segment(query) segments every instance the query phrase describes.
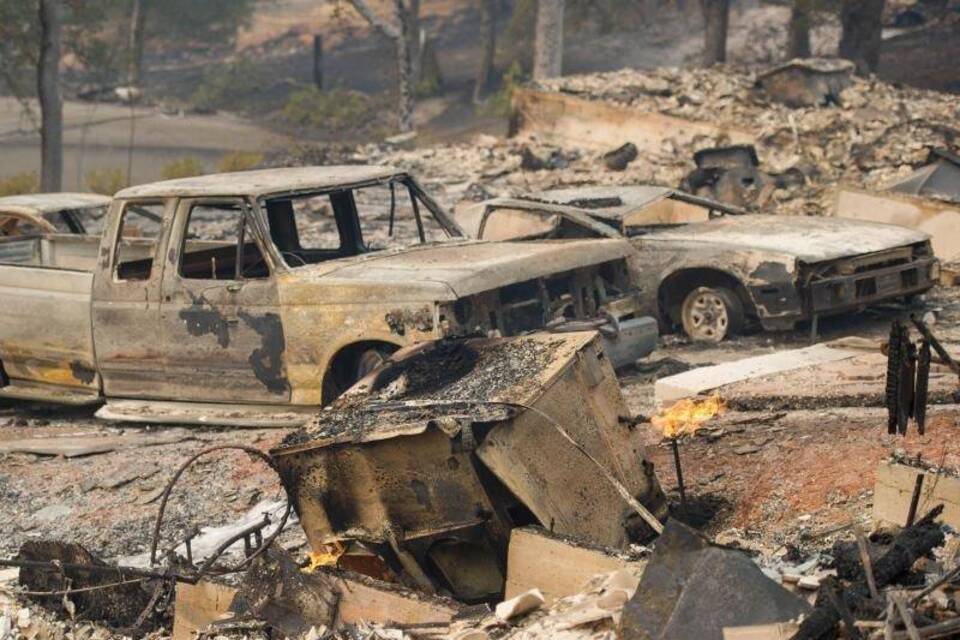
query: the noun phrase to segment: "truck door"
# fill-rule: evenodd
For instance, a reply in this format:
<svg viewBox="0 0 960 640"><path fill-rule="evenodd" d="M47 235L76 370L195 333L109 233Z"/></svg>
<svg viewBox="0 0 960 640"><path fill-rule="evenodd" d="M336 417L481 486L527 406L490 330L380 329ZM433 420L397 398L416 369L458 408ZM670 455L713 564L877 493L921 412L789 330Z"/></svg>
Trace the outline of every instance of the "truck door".
<svg viewBox="0 0 960 640"><path fill-rule="evenodd" d="M282 404L289 400L290 390L286 374L284 356L285 344L276 282L265 259L262 240L249 220L250 212L242 199L194 199L180 200L171 234L162 283L161 336L166 356L166 374L171 383L178 386L177 399L197 401Z"/></svg>
<svg viewBox="0 0 960 640"><path fill-rule="evenodd" d="M159 332L160 288L162 265L158 257L165 230L163 222L170 217L165 200L115 201L109 225L104 231L94 280L92 310L94 343L97 365L102 377L105 394L109 396L151 398L164 397L163 353L156 338Z"/></svg>

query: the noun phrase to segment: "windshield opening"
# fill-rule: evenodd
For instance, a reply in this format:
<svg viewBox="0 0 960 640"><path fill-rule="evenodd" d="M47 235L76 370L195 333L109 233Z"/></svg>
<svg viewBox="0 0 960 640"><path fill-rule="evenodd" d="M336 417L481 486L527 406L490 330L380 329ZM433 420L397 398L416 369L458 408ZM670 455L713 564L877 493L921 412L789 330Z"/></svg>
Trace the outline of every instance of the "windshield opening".
<svg viewBox="0 0 960 640"><path fill-rule="evenodd" d="M453 236L437 216L434 205L426 201L415 184L403 178L323 192L282 196L263 200L259 204L265 215L270 238L285 264L292 268L342 258L429 242L447 241Z"/></svg>

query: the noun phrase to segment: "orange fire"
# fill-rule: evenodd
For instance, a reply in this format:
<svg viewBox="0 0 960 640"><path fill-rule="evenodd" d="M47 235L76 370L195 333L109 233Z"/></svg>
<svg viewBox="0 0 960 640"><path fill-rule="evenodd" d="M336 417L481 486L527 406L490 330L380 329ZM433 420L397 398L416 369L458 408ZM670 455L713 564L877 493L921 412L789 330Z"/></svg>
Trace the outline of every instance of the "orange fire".
<svg viewBox="0 0 960 640"><path fill-rule="evenodd" d="M346 550L345 546L339 542L335 542L330 544L322 545L319 551L311 551L308 555L310 563L302 570L307 573L311 573L322 567L335 566L340 558Z"/></svg>
<svg viewBox="0 0 960 640"><path fill-rule="evenodd" d="M708 421L720 414L726 409L726 403L718 394L711 397L699 400L686 398L679 401L651 419L652 424L662 430L665 438L675 438L685 435L692 435Z"/></svg>

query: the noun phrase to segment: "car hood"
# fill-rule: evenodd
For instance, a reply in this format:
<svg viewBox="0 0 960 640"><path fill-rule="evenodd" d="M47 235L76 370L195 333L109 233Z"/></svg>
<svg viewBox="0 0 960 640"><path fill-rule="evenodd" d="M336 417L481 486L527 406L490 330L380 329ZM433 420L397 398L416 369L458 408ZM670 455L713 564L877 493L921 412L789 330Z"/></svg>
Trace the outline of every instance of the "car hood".
<svg viewBox="0 0 960 640"><path fill-rule="evenodd" d="M453 300L529 280L627 257L634 251L626 241L613 239L541 241L533 243L464 241L424 245L396 251L386 251L294 269L286 275L305 283L311 281L342 285L365 284L384 286L402 296L405 289L420 290L438 300Z"/></svg>
<svg viewBox="0 0 960 640"><path fill-rule="evenodd" d="M808 263L874 253L928 240L927 234L900 226L840 218L760 215L726 216L707 222L657 230L640 237L645 239L711 243L738 248L772 252L794 256Z"/></svg>

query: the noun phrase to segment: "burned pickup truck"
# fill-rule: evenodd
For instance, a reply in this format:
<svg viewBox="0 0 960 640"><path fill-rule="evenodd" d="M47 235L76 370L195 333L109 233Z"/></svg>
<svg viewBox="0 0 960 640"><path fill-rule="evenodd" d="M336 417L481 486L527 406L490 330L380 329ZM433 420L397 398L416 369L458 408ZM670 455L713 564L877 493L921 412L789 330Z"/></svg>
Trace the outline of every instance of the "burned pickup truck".
<svg viewBox="0 0 960 640"><path fill-rule="evenodd" d="M731 206L662 186L572 188L545 192L521 198L501 198L473 205L458 213L457 220L472 237L491 240L552 240L560 238L628 238L635 249L632 264L636 286L643 292L644 312L658 317L665 331L679 326L694 340L718 342L754 324L768 330L788 330L801 321L815 321L821 316L862 309L871 304L918 295L932 288L939 278L939 264L932 251L929 235L902 227L844 219L750 214Z"/></svg>
<svg viewBox="0 0 960 640"><path fill-rule="evenodd" d="M631 248L621 240L566 240L535 245L471 241L408 174L388 167L344 166L268 170L189 178L131 187L115 195L102 236L42 234L0 239L0 396L81 404L108 401L98 414L106 418L212 424L298 424L316 407L330 402L399 347L424 340L457 335L514 335L537 330L567 331L588 328L602 331L611 356L631 361L655 348L656 321L641 317L626 263Z"/></svg>
<svg viewBox="0 0 960 640"><path fill-rule="evenodd" d="M0 198L0 237L46 233L81 234L99 234L111 198L99 194L83 193L43 193L8 196Z"/></svg>

